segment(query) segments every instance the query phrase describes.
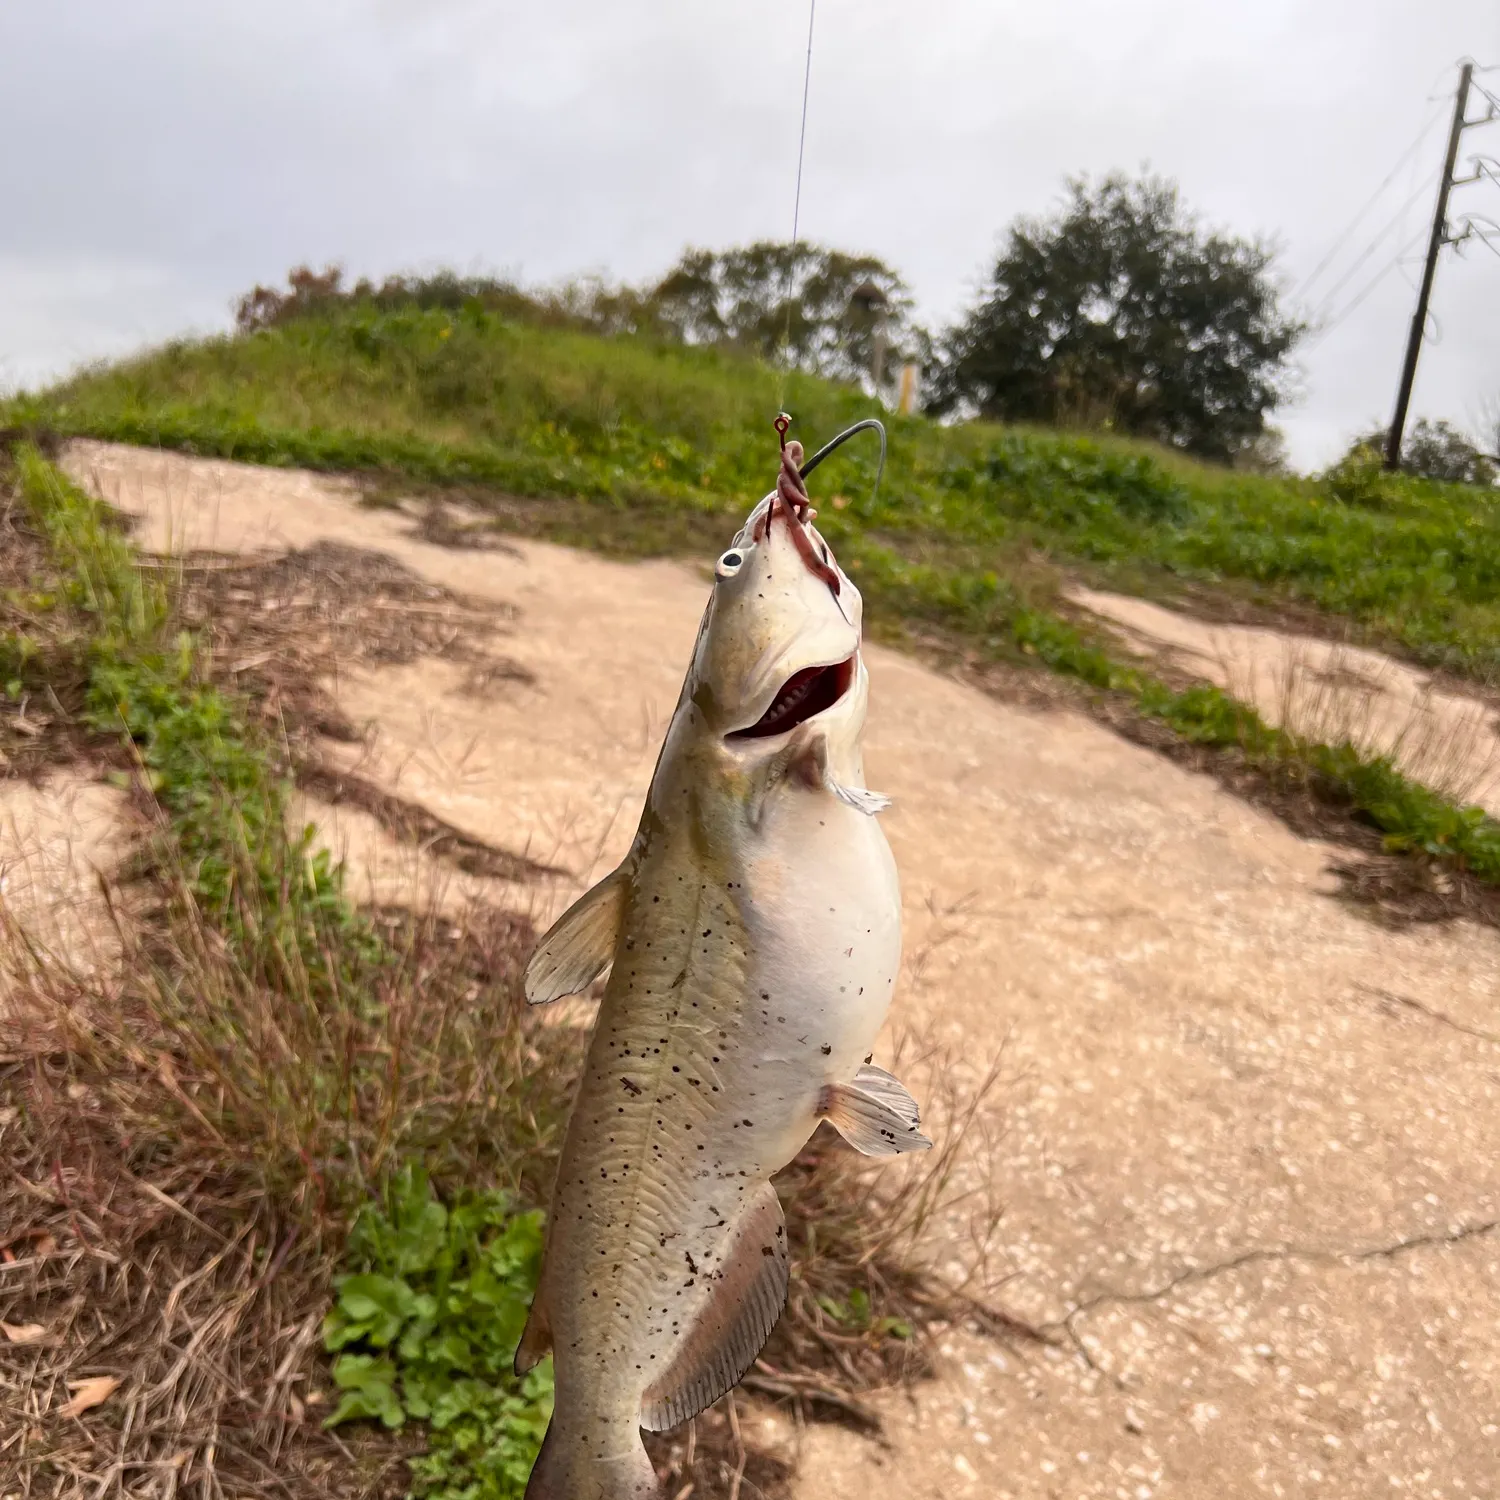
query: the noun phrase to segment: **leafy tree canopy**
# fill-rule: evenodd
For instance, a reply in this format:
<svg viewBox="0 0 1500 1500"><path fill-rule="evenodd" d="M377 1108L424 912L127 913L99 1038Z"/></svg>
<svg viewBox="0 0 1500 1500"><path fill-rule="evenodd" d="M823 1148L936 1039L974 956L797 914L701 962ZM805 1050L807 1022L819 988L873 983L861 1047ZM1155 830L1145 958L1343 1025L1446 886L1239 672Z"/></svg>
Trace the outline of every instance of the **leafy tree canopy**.
<svg viewBox="0 0 1500 1500"><path fill-rule="evenodd" d="M811 244L763 241L722 252L690 249L646 297L651 311L664 330L689 343L728 344L769 359L784 357L797 368L837 378L861 379L881 366L889 373L898 360L926 353L925 336L911 322L912 299L900 275L876 256L856 255Z"/></svg>
<svg viewBox="0 0 1500 1500"><path fill-rule="evenodd" d="M1463 433L1446 420L1430 421L1423 417L1405 432L1400 458L1400 470L1417 477L1450 482L1487 485L1496 483L1497 463ZM1387 438L1387 429L1377 429L1353 442L1346 458L1368 451L1378 456L1383 455Z"/></svg>
<svg viewBox="0 0 1500 1500"><path fill-rule="evenodd" d="M1262 243L1204 230L1182 206L1175 183L1149 175L1135 181L1115 174L1096 184L1082 178L1070 181L1068 201L1051 217L1020 219L1012 228L979 302L948 335L930 377L930 407L939 412L968 408L1003 419L1061 425L1111 426L1210 458L1227 460L1255 444L1285 390L1285 362L1304 327L1281 312L1271 274L1272 250Z"/></svg>
<svg viewBox="0 0 1500 1500"><path fill-rule="evenodd" d="M292 269L286 291L257 285L236 304L236 323L244 333L352 304L459 308L472 303L528 322L580 328L607 335L640 333L678 342L727 346L812 373L852 380L889 378L904 360L929 358L931 341L911 320L912 301L902 277L882 260L805 243L762 242L721 251L691 249L658 281L637 286L584 277L553 287L525 289L505 279L442 272L428 276L393 276L378 284L363 279L346 288L340 267Z"/></svg>

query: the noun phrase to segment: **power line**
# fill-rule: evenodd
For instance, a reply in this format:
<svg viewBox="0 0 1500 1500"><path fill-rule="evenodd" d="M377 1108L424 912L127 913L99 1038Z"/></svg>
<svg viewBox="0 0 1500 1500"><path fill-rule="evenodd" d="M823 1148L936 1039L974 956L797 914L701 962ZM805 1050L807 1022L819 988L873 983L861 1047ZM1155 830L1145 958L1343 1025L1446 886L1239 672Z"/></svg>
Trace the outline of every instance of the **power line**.
<svg viewBox="0 0 1500 1500"><path fill-rule="evenodd" d="M1401 205L1396 212L1371 239L1361 253L1338 280L1324 295L1312 315L1312 321L1317 322L1324 314L1338 294L1358 272L1391 231L1404 223L1406 216L1417 201L1428 192L1436 179L1437 174L1430 174Z"/></svg>
<svg viewBox="0 0 1500 1500"><path fill-rule="evenodd" d="M1420 242L1426 231L1425 226L1411 237L1338 312L1328 317L1316 327L1309 341L1309 347L1317 347L1343 323L1371 295L1392 269L1398 269L1405 263L1410 251Z"/></svg>
<svg viewBox="0 0 1500 1500"><path fill-rule="evenodd" d="M1414 158L1443 112L1440 106L1431 112L1413 140L1397 159L1385 177L1352 218L1311 273L1295 286L1293 296L1303 296L1325 271L1405 165Z"/></svg>

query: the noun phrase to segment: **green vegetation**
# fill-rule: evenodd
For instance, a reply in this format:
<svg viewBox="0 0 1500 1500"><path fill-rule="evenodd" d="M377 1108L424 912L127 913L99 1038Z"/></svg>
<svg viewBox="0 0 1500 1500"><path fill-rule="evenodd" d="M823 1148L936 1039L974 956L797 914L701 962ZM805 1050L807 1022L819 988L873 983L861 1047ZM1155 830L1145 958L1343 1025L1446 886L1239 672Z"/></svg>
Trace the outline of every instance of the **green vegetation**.
<svg viewBox="0 0 1500 1500"><path fill-rule="evenodd" d="M976 306L944 337L933 405L942 410L966 401L986 416L1053 423L1107 424L1205 457L1223 459L1252 450L1267 432L1265 417L1283 398L1286 358L1306 328L1281 312L1269 246L1205 230L1182 205L1176 184L1161 178L1111 175L1096 183L1074 179L1065 206L1045 219L1021 218L1012 227Z"/></svg>
<svg viewBox="0 0 1500 1500"><path fill-rule="evenodd" d="M811 443L872 410L859 389L773 369L714 349L595 336L492 311L476 300L462 307L383 306L349 299L247 336L176 345L11 403L0 421L259 462L381 473L409 481L478 487L529 497L580 497L612 512L602 531L652 515L728 521L767 489L773 471L768 415L785 405ZM874 453L847 451L818 478L822 520L837 543L886 541L912 559L967 549L956 570L1027 578L1029 602L1044 603L1061 566L1104 584L1161 592L1191 580L1308 605L1345 618L1424 663L1491 680L1500 665L1500 491L1410 479L1349 487L1208 468L1164 449L1112 439L910 418L891 420L891 466L873 500Z"/></svg>
<svg viewBox="0 0 1500 1500"><path fill-rule="evenodd" d="M552 1410L552 1379L550 1362L517 1379L511 1367L541 1263L541 1213L518 1213L505 1193L474 1194L447 1209L434 1198L423 1173L406 1170L390 1183L381 1206L366 1206L350 1233L347 1261L355 1270L337 1280L335 1304L324 1323L324 1347L336 1353L332 1376L342 1395L326 1426L366 1417L396 1429L413 1417L431 1425L426 1454L411 1462L416 1493L434 1500L520 1500Z"/></svg>

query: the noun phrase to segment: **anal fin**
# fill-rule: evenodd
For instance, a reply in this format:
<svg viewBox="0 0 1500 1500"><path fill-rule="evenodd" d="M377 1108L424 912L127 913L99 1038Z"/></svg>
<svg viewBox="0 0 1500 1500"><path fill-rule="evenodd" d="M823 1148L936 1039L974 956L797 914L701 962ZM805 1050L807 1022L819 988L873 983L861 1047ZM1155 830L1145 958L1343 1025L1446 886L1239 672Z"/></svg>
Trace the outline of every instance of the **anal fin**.
<svg viewBox="0 0 1500 1500"><path fill-rule="evenodd" d="M931 1148L932 1141L920 1133L917 1106L907 1090L889 1073L866 1065L856 1076L854 1085L828 1084L822 1092L818 1112L857 1150L869 1156L888 1156Z"/></svg>
<svg viewBox="0 0 1500 1500"><path fill-rule="evenodd" d="M760 1353L786 1301L789 1275L789 1251L781 1206L774 1187L766 1182L737 1218L728 1249L714 1268L703 1267L716 1284L695 1325L688 1330L670 1367L643 1393L640 1425L648 1431L666 1431L704 1410L739 1381Z"/></svg>
<svg viewBox="0 0 1500 1500"><path fill-rule="evenodd" d="M525 970L525 995L530 1004L541 1004L584 991L611 964L623 917L630 882L624 864L585 893L562 914L543 937Z"/></svg>

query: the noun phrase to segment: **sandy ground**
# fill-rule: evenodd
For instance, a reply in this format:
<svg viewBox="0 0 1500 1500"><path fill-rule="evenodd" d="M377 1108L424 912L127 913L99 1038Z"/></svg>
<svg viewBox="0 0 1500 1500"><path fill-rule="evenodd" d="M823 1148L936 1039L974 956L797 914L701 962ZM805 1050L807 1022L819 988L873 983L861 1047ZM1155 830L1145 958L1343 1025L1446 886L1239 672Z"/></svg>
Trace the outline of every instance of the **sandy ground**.
<svg viewBox="0 0 1500 1500"><path fill-rule="evenodd" d="M867 1494L1043 1497L1493 1495L1500 1483L1500 934L1466 925L1386 931L1335 899L1325 848L1083 717L1006 706L885 650L871 649L870 783L896 799L885 821L903 875L908 962L895 1019L953 1050L944 1085L970 1084L1002 1047L1006 1077L983 1122L994 1146L970 1177L1006 1206L981 1288L990 1304L1043 1330L1057 1347L950 1331L938 1380L873 1398L887 1420L884 1444L832 1427L809 1428L798 1445L800 1496L844 1500ZM706 585L692 568L622 564L533 543L502 552L453 551L414 539L402 515L358 510L348 489L312 476L78 444L68 465L110 500L142 516L146 546L297 547L322 537L387 551L435 582L520 609L506 647L535 677L484 700L462 692L460 671L435 662L350 676L337 685L343 708L371 731L361 768L470 834L564 867L571 873L528 897L542 916L624 851L692 640ZM976 1197L939 1226L953 1269L975 1269L968 1215Z"/></svg>
<svg viewBox="0 0 1500 1500"><path fill-rule="evenodd" d="M1255 707L1269 721L1328 744L1347 739L1368 751L1389 754L1412 776L1500 816L1500 742L1494 710L1480 701L1436 687L1425 673L1377 652L1313 637L1248 626L1211 624L1136 598L1076 587L1070 597L1109 623L1130 647L1147 656L1164 656L1196 677L1209 679Z"/></svg>
<svg viewBox="0 0 1500 1500"><path fill-rule="evenodd" d="M37 786L15 779L0 779L0 945L19 942L23 931L39 957L85 973L109 965L118 955L119 944L98 879L111 874L124 849L127 798L123 792L74 773L58 773ZM4 953L0 954L0 1005L8 983Z"/></svg>

